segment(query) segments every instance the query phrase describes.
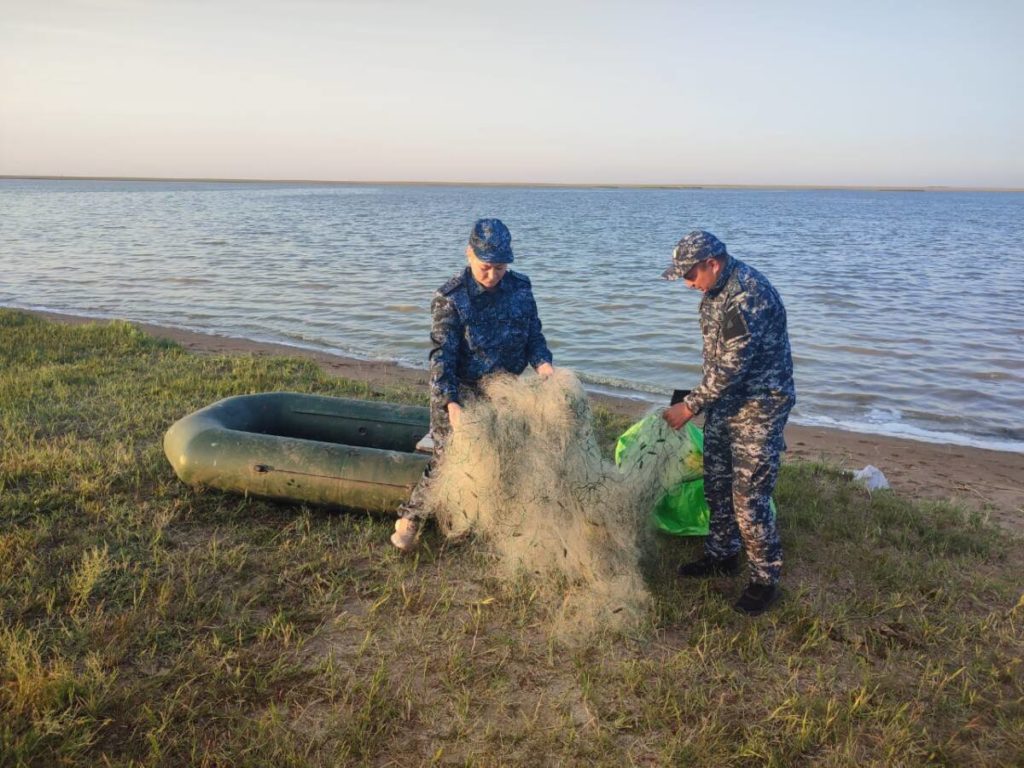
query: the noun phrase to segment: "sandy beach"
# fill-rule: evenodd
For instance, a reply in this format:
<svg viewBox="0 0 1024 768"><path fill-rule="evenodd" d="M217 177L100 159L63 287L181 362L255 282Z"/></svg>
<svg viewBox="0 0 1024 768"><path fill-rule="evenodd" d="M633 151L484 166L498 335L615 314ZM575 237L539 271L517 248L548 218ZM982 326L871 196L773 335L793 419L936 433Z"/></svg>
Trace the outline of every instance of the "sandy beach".
<svg viewBox="0 0 1024 768"><path fill-rule="evenodd" d="M1024 454L950 445L935 444L885 436L790 424L785 435L789 450L785 459L820 461L848 470L858 470L871 463L882 470L895 492L904 496L927 500L948 500L985 513L1000 526L1019 534L1024 534ZM380 384L397 384L427 388L428 371L403 367L387 361L361 360L284 345L200 333L142 323L133 324L152 336L172 340L195 354L242 354L291 356L312 359L331 375ZM639 416L650 408L650 403L592 393L594 401L618 413ZM90 318L46 312L34 312L53 321L72 324L96 322Z"/></svg>

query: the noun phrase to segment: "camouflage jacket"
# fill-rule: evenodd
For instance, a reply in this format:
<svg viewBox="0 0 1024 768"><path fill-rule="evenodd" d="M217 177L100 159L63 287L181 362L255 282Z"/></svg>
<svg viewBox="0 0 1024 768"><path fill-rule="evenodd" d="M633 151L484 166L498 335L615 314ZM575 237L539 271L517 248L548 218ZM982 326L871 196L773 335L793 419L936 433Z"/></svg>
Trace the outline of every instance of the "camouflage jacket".
<svg viewBox="0 0 1024 768"><path fill-rule="evenodd" d="M430 360L432 405L443 408L450 402L459 402L459 384L476 384L484 376L498 372L521 373L528 364L534 367L553 360L544 337L529 279L525 275L509 270L491 292L477 284L468 267L439 288L433 299Z"/></svg>
<svg viewBox="0 0 1024 768"><path fill-rule="evenodd" d="M700 305L700 320L703 339L703 373L701 383L683 400L695 414L718 401L771 397L795 402L792 360L787 328L786 312L779 294L761 273L730 255L717 282L704 296Z"/></svg>

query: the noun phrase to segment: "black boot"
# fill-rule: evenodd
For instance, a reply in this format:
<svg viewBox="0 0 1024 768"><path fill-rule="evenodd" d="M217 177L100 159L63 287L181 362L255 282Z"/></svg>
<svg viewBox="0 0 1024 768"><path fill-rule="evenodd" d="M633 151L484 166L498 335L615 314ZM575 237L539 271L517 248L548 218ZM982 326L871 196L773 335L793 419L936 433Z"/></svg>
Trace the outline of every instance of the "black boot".
<svg viewBox="0 0 1024 768"><path fill-rule="evenodd" d="M763 584L755 582L750 582L739 599L734 605L734 609L749 616L756 616L765 612L780 596L780 588L775 584Z"/></svg>
<svg viewBox="0 0 1024 768"><path fill-rule="evenodd" d="M735 555L724 559L716 559L706 556L694 562L682 564L678 567L678 574L683 577L700 578L719 576L732 576L738 572L739 564L739 556Z"/></svg>

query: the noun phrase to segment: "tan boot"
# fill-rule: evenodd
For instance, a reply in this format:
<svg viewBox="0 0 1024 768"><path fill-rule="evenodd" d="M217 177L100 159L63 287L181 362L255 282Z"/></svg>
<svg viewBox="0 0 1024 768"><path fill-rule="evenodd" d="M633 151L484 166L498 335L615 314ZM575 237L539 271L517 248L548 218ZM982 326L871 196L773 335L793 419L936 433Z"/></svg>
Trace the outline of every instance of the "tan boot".
<svg viewBox="0 0 1024 768"><path fill-rule="evenodd" d="M419 522L411 518L399 518L395 524L395 531L390 538L391 543L397 548L403 552L409 552L416 548L418 541L417 536L419 529Z"/></svg>

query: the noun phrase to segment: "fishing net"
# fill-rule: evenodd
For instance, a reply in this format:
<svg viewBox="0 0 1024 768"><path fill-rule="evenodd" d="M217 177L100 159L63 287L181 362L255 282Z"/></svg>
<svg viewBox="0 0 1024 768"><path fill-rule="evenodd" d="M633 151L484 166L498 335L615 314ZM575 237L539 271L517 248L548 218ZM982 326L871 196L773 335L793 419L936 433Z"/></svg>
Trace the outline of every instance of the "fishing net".
<svg viewBox="0 0 1024 768"><path fill-rule="evenodd" d="M665 444L677 436L660 418L645 435L645 443L627 454L619 467L602 457L594 431L591 411L583 388L571 371L563 368L549 378L493 376L483 386L484 396L466 404L460 428L453 433L429 488L427 504L447 536L458 537L470 532L491 545L499 563L498 573L509 580L524 576L537 582L538 588L559 600L554 616L558 634L623 629L639 624L647 614L650 598L639 565L649 541L648 515L656 500L679 482L679 454Z"/></svg>

